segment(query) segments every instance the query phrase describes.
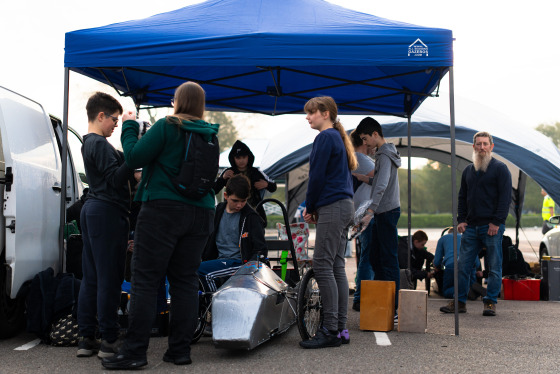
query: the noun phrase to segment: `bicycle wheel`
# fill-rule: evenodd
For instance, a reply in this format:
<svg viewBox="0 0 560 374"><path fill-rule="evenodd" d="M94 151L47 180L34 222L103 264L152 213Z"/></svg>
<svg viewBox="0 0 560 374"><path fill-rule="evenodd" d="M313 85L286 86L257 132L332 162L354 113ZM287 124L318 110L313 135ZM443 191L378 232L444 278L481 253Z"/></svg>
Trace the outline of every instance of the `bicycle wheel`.
<svg viewBox="0 0 560 374"><path fill-rule="evenodd" d="M205 328L207 324L207 317L208 309L210 304L208 298L209 298L200 279L199 280L199 290L198 292L199 304L196 327L192 338L191 343L192 344L196 343L202 336L204 332Z"/></svg>
<svg viewBox="0 0 560 374"><path fill-rule="evenodd" d="M314 336L316 332L323 323L323 312L321 296L318 285L315 278L313 269L311 268L304 275L298 291L297 308L297 317L298 329L302 340L307 340Z"/></svg>

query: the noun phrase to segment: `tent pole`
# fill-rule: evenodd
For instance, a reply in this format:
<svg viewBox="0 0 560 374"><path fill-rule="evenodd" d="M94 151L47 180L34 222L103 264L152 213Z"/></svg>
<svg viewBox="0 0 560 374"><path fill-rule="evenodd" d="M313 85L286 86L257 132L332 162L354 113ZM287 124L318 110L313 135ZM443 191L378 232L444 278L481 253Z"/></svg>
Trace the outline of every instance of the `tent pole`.
<svg viewBox="0 0 560 374"><path fill-rule="evenodd" d="M288 212L289 212L289 189L288 191L289 185L289 172L286 172L285 175L285 205ZM291 217L289 217L290 223L293 218L293 216Z"/></svg>
<svg viewBox="0 0 560 374"><path fill-rule="evenodd" d="M408 216L408 262L407 267L410 271L411 267L411 256L412 248L413 242L412 244L411 223L411 116L409 112L408 116L407 127L408 134L407 132L407 139L408 169L408 180L407 184L408 204L407 210Z"/></svg>
<svg viewBox="0 0 560 374"><path fill-rule="evenodd" d="M520 222L522 215L522 211L524 203L525 189L526 191L527 174L520 170L518 180L518 186L515 192L517 196L516 196L514 209L516 221L516 234L515 247L519 249L519 229L521 226Z"/></svg>
<svg viewBox="0 0 560 374"><path fill-rule="evenodd" d="M454 90L453 67L449 67L449 83L450 91L449 95L450 103L450 128L451 154L452 204L453 233L454 281L455 330L455 335L459 336L458 302L458 282L457 239L457 220L458 204L457 197L456 174L456 159L455 136L455 118L454 95Z"/></svg>
<svg viewBox="0 0 560 374"><path fill-rule="evenodd" d="M61 183L62 187L61 191L60 210L59 242L59 270L62 274L64 271L64 230L66 218L66 207L67 185L67 166L68 144L68 139L67 135L68 131L68 111L69 89L69 68L65 68L64 73L64 90L63 113L63 121L62 142L61 163L62 167L61 174Z"/></svg>

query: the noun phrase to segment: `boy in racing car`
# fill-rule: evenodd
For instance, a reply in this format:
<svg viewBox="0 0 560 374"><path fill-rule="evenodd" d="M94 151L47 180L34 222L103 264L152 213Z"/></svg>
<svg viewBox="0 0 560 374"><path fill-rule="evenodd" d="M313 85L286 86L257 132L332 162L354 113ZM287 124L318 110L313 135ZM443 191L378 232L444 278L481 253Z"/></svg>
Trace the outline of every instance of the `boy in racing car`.
<svg viewBox="0 0 560 374"><path fill-rule="evenodd" d="M216 291L219 286L245 263L252 260L256 260L260 256L266 259L267 251L265 240L264 229L261 218L253 208L247 204L251 189L250 181L246 176L239 174L228 179L224 195L225 201L217 205L214 220L214 232L210 235L202 256L202 261L199 267L198 272L206 289L210 291Z"/></svg>

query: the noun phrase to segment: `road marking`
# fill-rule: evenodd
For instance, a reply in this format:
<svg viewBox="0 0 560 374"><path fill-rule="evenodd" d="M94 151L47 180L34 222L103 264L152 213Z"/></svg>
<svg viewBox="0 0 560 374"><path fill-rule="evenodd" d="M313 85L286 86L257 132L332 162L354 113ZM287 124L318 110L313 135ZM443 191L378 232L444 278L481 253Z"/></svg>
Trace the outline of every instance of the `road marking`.
<svg viewBox="0 0 560 374"><path fill-rule="evenodd" d="M386 346L391 345L391 343L387 334L383 332L374 332L377 344L377 345Z"/></svg>
<svg viewBox="0 0 560 374"><path fill-rule="evenodd" d="M38 345L42 341L39 339L37 339L18 347L13 350L27 350L32 348Z"/></svg>

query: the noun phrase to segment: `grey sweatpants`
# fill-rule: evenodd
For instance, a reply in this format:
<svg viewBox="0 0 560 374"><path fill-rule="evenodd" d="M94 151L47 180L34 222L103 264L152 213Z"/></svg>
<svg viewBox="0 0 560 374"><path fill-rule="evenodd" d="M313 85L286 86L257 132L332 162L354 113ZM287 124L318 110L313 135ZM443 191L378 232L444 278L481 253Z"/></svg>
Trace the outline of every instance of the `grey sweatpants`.
<svg viewBox="0 0 560 374"><path fill-rule="evenodd" d="M353 200L344 198L329 205L318 208L318 221L316 227L316 235L313 259L313 267L323 303L323 326L331 331L346 329L349 288L345 268L345 261L344 257L347 239L348 225L351 221L354 211Z"/></svg>

